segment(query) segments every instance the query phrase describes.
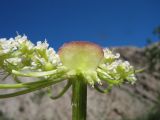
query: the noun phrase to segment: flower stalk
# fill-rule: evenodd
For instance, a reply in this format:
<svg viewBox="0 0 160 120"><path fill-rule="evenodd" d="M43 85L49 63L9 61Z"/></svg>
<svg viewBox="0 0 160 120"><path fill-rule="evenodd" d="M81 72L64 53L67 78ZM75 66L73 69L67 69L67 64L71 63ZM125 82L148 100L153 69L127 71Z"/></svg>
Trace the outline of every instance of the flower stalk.
<svg viewBox="0 0 160 120"><path fill-rule="evenodd" d="M72 120L86 120L87 108L86 110L87 106L87 84L83 78L84 77L78 76L76 81L75 79L72 84Z"/></svg>

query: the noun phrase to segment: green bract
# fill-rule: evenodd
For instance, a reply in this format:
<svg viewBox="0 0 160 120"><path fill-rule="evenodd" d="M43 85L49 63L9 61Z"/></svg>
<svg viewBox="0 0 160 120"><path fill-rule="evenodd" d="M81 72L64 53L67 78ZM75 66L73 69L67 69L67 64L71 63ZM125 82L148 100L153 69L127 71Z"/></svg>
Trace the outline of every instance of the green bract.
<svg viewBox="0 0 160 120"><path fill-rule="evenodd" d="M101 47L95 44L87 42L70 42L72 43L65 44L60 48L59 53L60 58L64 66L66 66L68 69L77 71L82 72L91 71L95 71L97 67L100 63L102 60L104 55L103 50Z"/></svg>
<svg viewBox="0 0 160 120"><path fill-rule="evenodd" d="M68 80L67 84L59 95L55 97L51 96L51 90L48 90L49 94L53 99L62 96L72 84L74 80L77 80L77 77L82 77L87 84L91 85L101 92L106 92L111 89L115 85L119 85L126 82L133 84L136 80L134 67L130 65L128 61L123 61L119 59L120 55L118 54L113 54L113 52L108 49L103 49L99 46L93 43L87 42L80 42L78 41L65 44L60 48L58 54L54 50L54 49L49 46L46 40L43 42L39 41L35 46L31 41L28 40L26 36L22 36L18 35L17 37L9 39L10 40L4 39L0 39L0 68L8 75L5 78L10 75L12 75L14 80L19 83L13 84L0 84L0 89L14 89L23 88L25 89L18 92L8 94L0 95L0 98L4 98L11 97L31 92L42 88L51 86L55 84L64 80ZM39 79L38 81L23 83L18 79L18 76L31 77L35 77ZM108 85L107 89L100 89L99 86L103 83L100 81L104 81Z"/></svg>

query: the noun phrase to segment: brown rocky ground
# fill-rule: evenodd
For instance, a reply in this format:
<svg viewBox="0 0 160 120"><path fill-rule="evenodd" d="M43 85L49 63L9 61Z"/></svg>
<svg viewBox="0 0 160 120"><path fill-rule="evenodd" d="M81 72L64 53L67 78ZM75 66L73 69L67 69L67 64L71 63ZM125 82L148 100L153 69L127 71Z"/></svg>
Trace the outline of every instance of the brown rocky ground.
<svg viewBox="0 0 160 120"><path fill-rule="evenodd" d="M133 120L138 117L144 116L150 112L158 103L159 92L160 84L160 76L159 71L152 71L152 72L147 69L142 73L137 74L138 80L135 86L128 85L124 85L119 87L115 87L109 94L103 94L99 93L95 90L89 87L88 88L88 115L87 120L122 120L126 119ZM13 98L7 99L0 99L0 120L71 120L71 100L70 102L71 95L71 91L67 92L64 96L57 100L52 100L42 91L37 92ZM147 68L148 62L146 58L144 53L145 49L143 48L129 47L120 47L115 49L117 51L121 53L122 58L129 61L137 68ZM58 86L53 90L57 91L59 88Z"/></svg>

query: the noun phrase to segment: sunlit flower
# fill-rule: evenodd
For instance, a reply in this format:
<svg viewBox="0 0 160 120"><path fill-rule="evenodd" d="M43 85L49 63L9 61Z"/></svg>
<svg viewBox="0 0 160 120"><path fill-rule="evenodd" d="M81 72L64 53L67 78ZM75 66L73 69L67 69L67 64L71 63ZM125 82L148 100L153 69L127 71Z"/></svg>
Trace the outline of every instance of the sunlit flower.
<svg viewBox="0 0 160 120"><path fill-rule="evenodd" d="M34 48L39 49L47 49L49 45L47 42L47 40L43 41L45 42L38 41L36 47Z"/></svg>
<svg viewBox="0 0 160 120"><path fill-rule="evenodd" d="M104 57L107 62L109 62L119 58L120 56L120 54L118 53L114 54L112 51L107 48L106 48L102 51L104 51Z"/></svg>
<svg viewBox="0 0 160 120"><path fill-rule="evenodd" d="M50 47L46 40L44 42L38 41L35 46L25 35L23 36L18 35L17 37L11 38L8 40L4 38L0 40L0 56L1 54L0 63L0 67L5 71L14 76L37 77L35 78L46 79L41 81L25 84L17 85L23 88L27 86L28 92L31 91L32 87L38 89L49 86L57 82L54 81L60 82L64 80L68 80L70 86L73 80L77 80L78 77L82 78L85 82L100 91L97 85L102 85L103 81L109 86L105 91L110 90L114 86L119 85L126 82L129 83L134 84L136 80L134 67L130 65L129 61L124 61L120 59L120 53L114 53L107 48L103 49L99 46L93 43L87 42L72 42L64 45L59 49L58 53L52 48ZM11 84L10 88L14 88L15 86ZM68 85L65 89L69 89ZM32 86L31 88L28 86Z"/></svg>

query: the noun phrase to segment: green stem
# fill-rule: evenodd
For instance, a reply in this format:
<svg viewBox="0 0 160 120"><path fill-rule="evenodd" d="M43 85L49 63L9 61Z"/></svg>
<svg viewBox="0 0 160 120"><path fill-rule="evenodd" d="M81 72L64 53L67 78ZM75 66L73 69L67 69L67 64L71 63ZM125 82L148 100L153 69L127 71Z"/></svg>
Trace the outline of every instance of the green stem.
<svg viewBox="0 0 160 120"><path fill-rule="evenodd" d="M48 94L51 99L57 99L63 96L68 89L69 89L71 85L71 81L68 81L67 85L65 86L64 87L62 91L57 95L56 96L52 96L52 94L51 87L48 88Z"/></svg>
<svg viewBox="0 0 160 120"><path fill-rule="evenodd" d="M0 95L0 99L6 98L13 97L25 94L38 90L42 88L48 87L49 86L53 84L55 84L63 80L59 79L58 79L54 81L50 81L46 83L40 84L36 86L34 86L30 88L16 92L7 94L2 94Z"/></svg>
<svg viewBox="0 0 160 120"><path fill-rule="evenodd" d="M54 75L59 73L63 73L65 70L65 68L63 67L59 67L58 69L49 71L41 72L29 72L27 73L19 71L13 70L12 69L12 73L19 76L32 77L41 77L50 75Z"/></svg>
<svg viewBox="0 0 160 120"><path fill-rule="evenodd" d="M78 77L78 79L77 80L73 80L72 89L72 120L86 120L86 115L87 99L87 84L82 77Z"/></svg>

